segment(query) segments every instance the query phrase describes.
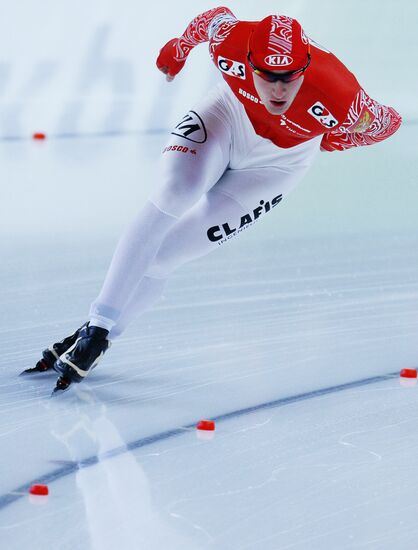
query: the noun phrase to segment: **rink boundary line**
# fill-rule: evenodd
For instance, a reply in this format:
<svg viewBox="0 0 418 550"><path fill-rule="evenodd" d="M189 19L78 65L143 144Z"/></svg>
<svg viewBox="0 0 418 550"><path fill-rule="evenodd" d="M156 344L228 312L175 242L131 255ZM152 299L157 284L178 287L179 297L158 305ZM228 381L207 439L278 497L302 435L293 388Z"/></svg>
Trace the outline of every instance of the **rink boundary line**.
<svg viewBox="0 0 418 550"><path fill-rule="evenodd" d="M135 129L131 130L114 130L91 132L73 132L51 133L46 132L46 142L50 139L78 139L101 138L106 138L132 136L139 136L160 135L165 134L169 135L172 131L172 127L160 128L144 130ZM10 135L0 136L0 142L34 141L32 135L27 134L23 135ZM403 126L413 126L418 124L418 118L414 117L403 120Z"/></svg>
<svg viewBox="0 0 418 550"><path fill-rule="evenodd" d="M26 483L0 496L0 511L20 499L29 495L29 488L34 484L48 484L68 476L78 471L98 464L104 461L155 443L173 438L195 430L196 422L176 429L169 430L145 437L115 448L99 456L95 455L78 462L62 461L63 466ZM281 398L216 416L210 418L216 422L220 422L268 409L277 408L322 396L333 394L350 389L361 387L389 380L399 376L399 371L395 372L337 385L287 397Z"/></svg>
<svg viewBox="0 0 418 550"><path fill-rule="evenodd" d="M117 130L111 131L83 132L79 133L75 132L50 133L46 132L46 142L50 139L54 140L67 139L79 139L102 138L124 137L131 136L144 136L155 135L170 134L172 129L166 129L144 130ZM6 142L34 141L33 135L11 135L9 136L0 136L0 142Z"/></svg>

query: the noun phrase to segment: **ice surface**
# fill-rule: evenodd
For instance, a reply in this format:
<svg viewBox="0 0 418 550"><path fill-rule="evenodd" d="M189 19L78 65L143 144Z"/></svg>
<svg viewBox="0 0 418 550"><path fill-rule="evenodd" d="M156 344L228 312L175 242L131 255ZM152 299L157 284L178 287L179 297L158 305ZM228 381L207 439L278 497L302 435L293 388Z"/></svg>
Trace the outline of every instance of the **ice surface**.
<svg viewBox="0 0 418 550"><path fill-rule="evenodd" d="M0 373L0 545L7 550L52 548L77 550L106 549L326 550L330 549L413 550L418 546L416 452L418 441L418 388L402 386L395 373L418 364L418 270L416 212L417 163L412 162L415 127L406 127L396 137L378 146L344 154L322 155L300 188L272 216L212 254L178 270L157 307L133 323L86 382L57 400L48 399L56 377L50 373L22 379L16 374L35 363L41 350L82 323L99 288L121 227L141 203L152 183L152 166L164 140L163 136L51 141L41 145L27 142L4 144L0 175L8 184L2 204L4 239L1 244ZM199 438L193 426L201 418L216 418L217 429L212 439ZM33 482L49 483L49 497L28 497L27 487ZM96 196L100 206L92 209Z"/></svg>
<svg viewBox="0 0 418 550"><path fill-rule="evenodd" d="M56 378L53 374L23 379L16 375L36 362L42 349L81 325L101 284L119 234L155 184L154 165L165 138L136 132L166 128L182 116L219 75L208 64L206 47L194 50L187 68L169 87L155 69L154 58L163 42L183 30L192 16L214 6L197 0L178 3L155 2L144 7L130 0L122 4L92 0L90 11L81 0L37 3L26 0L9 4L1 22L0 135L20 139L1 143L0 256L0 550L139 550L286 550L417 550L417 474L418 390L414 382L402 385L396 373L403 367L418 367L418 231L416 209L418 201L417 112L415 67L417 2L408 0L400 6L378 0L322 3L283 0L280 10L300 19L309 35L334 51L352 69L371 96L400 110L407 123L388 141L371 148L321 155L302 185L269 216L212 255L181 268L170 281L160 304L135 322L113 347L90 379L56 401L48 398ZM274 0L257 3L231 0L229 6L240 18L253 20L278 10ZM213 437L199 437L193 426L201 418L214 418L218 427ZM48 483L49 497L30 497L27 488L33 483ZM35 143L27 138L35 131L47 131L47 142ZM55 139L64 133L79 137Z"/></svg>

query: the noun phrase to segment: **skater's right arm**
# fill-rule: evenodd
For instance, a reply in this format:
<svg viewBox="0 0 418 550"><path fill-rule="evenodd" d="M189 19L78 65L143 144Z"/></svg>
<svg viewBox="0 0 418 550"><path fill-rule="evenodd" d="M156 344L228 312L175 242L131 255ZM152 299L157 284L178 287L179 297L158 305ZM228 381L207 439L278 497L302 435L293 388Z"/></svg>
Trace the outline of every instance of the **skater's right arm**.
<svg viewBox="0 0 418 550"><path fill-rule="evenodd" d="M229 24L237 19L234 15L227 7L218 7L207 11L197 16L188 26L182 35L178 38L173 38L161 49L156 62L158 69L162 71L166 76L166 81L172 81L183 67L190 52L195 46L201 43L209 41L220 26L225 23Z"/></svg>

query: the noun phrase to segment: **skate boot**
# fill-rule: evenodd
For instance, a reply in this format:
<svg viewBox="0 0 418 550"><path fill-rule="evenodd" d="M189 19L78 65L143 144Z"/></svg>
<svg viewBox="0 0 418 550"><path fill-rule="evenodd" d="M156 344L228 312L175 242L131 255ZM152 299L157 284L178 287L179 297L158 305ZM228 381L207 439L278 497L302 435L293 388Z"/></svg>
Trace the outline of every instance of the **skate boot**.
<svg viewBox="0 0 418 550"><path fill-rule="evenodd" d="M35 374L33 373L45 372L53 369L53 366L56 360L72 346L73 346L79 335L80 331L86 327L89 323L85 323L71 335L58 342L53 344L42 352L42 358L36 363L35 367L29 368L23 371L20 375Z"/></svg>
<svg viewBox="0 0 418 550"><path fill-rule="evenodd" d="M84 326L80 332L74 344L55 361L53 367L60 375L57 381L53 394L59 393L68 389L72 383L78 383L82 381L92 369L96 366L103 355L110 345L110 341L107 338L109 332L105 329L94 326Z"/></svg>

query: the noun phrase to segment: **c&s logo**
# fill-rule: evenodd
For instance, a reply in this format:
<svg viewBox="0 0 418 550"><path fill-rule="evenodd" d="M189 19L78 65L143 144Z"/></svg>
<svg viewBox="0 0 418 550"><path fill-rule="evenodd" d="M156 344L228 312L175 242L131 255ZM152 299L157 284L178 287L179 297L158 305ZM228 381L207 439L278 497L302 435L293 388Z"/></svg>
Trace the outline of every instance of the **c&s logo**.
<svg viewBox="0 0 418 550"><path fill-rule="evenodd" d="M230 76L237 77L241 79L246 79L245 64L237 61L232 60L219 56L218 59L218 68L224 73Z"/></svg>
<svg viewBox="0 0 418 550"><path fill-rule="evenodd" d="M328 128L332 128L338 124L338 122L336 119L331 113L321 102L317 101L312 107L308 109L308 112L324 126Z"/></svg>

